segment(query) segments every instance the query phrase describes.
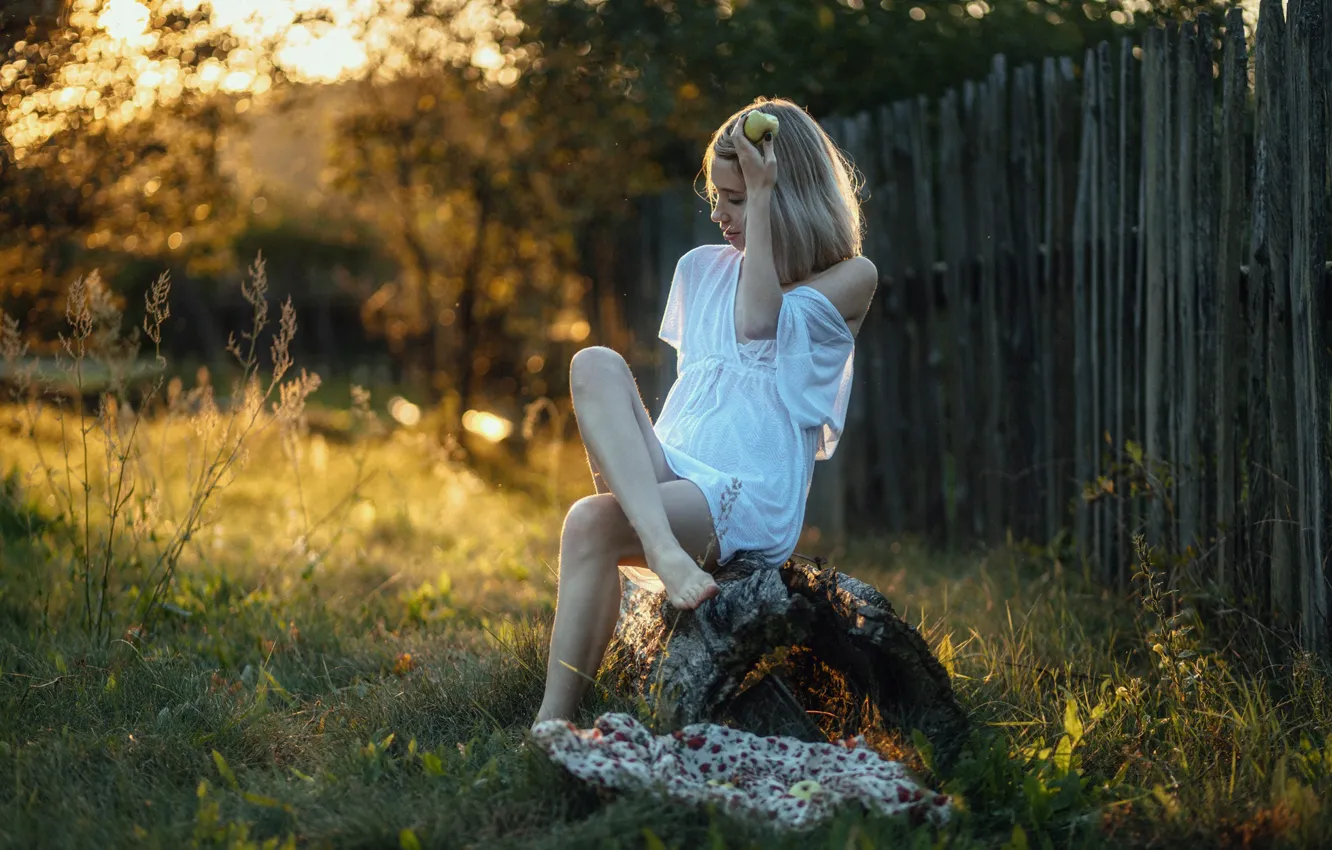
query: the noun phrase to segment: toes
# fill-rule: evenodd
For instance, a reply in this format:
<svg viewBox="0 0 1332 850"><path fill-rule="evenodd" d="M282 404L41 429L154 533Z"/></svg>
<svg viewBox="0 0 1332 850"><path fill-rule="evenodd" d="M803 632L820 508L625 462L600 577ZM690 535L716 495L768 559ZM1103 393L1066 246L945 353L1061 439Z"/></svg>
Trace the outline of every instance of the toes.
<svg viewBox="0 0 1332 850"><path fill-rule="evenodd" d="M688 609L697 609L701 604L709 599L716 597L720 591L719 587L711 578L707 578L706 584L697 585L691 589L690 595L690 600L688 604Z"/></svg>

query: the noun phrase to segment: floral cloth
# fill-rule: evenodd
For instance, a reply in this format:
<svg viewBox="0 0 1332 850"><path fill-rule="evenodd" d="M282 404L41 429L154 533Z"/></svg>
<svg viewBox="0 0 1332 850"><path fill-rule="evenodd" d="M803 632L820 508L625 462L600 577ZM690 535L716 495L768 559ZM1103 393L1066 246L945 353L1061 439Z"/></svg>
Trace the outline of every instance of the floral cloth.
<svg viewBox="0 0 1332 850"><path fill-rule="evenodd" d="M884 815L906 814L913 820L942 824L950 814L950 798L918 786L902 764L883 759L858 737L839 743L808 743L784 737L763 737L713 724L694 724L669 735L655 736L628 714L611 713L600 716L591 729L582 730L565 721L553 720L538 724L533 731L534 739L550 757L580 779L603 788L625 791L650 791L687 804L714 803L730 814L755 816L786 829L813 827L845 803L856 802Z"/></svg>

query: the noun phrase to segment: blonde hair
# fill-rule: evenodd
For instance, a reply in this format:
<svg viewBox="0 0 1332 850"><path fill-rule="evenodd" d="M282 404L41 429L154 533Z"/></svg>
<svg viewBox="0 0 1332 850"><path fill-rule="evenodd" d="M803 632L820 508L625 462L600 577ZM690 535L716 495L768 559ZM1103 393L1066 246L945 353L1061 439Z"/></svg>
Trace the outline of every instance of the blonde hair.
<svg viewBox="0 0 1332 850"><path fill-rule="evenodd" d="M719 158L738 163L738 154L728 134L747 113L755 109L778 117L780 128L773 142L777 166L777 177L772 196L771 224L775 266L781 283L797 282L861 252L862 226L854 165L807 112L786 98L770 99L760 97L728 118L714 134L705 153L703 163L707 199L715 208L719 192L713 180L713 163Z"/></svg>

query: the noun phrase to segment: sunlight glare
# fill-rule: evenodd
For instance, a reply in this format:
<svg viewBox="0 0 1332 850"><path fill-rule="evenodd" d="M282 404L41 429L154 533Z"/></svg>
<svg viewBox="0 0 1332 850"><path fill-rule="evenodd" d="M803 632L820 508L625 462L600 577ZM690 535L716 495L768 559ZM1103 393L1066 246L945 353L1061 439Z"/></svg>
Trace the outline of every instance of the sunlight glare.
<svg viewBox="0 0 1332 850"><path fill-rule="evenodd" d="M497 443L507 438L513 430L513 423L506 419L488 411L467 410L462 417L462 424L467 431L474 433L491 442Z"/></svg>
<svg viewBox="0 0 1332 850"><path fill-rule="evenodd" d="M365 66L368 60L366 46L351 30L325 25L317 32L309 25L296 25L288 34L283 46L277 51L277 59L285 67L296 70L301 80L311 82L333 82Z"/></svg>
<svg viewBox="0 0 1332 850"><path fill-rule="evenodd" d="M423 54L451 64L471 61L489 80L507 86L519 79L519 66L531 57L522 49L501 48L501 38L521 32L522 24L509 7L515 0L73 0L68 23L82 38L71 60L54 67L48 81L0 104L0 132L13 148L15 160L71 125L73 112L92 109L95 119L116 127L150 116L155 106L170 105L190 93L221 94L245 101L244 112L282 78L298 84L334 83L374 70L375 77L388 78L408 71ZM27 60L0 63L0 90L24 83ZM180 58L219 38L231 47L194 66ZM185 27L154 28L154 16L195 15Z"/></svg>
<svg viewBox="0 0 1332 850"><path fill-rule="evenodd" d="M406 427L413 427L421 421L421 410L418 406L400 396L396 396L388 402L388 410L392 418Z"/></svg>
<svg viewBox="0 0 1332 850"><path fill-rule="evenodd" d="M137 44L142 42L148 29L150 17L150 9L136 0L108 0L96 22L113 40L125 44Z"/></svg>

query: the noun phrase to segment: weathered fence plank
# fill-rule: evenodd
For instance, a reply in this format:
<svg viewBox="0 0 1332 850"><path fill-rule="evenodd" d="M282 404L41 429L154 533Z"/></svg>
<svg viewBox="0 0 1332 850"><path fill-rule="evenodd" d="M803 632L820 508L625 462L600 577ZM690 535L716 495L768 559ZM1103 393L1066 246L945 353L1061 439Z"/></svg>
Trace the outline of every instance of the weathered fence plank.
<svg viewBox="0 0 1332 850"><path fill-rule="evenodd" d="M1119 436L1115 426L1121 402L1115 380L1122 338L1118 331L1119 304L1117 278L1120 256L1121 229L1118 225L1120 213L1120 188L1117 103L1114 68L1109 43L1103 43L1096 49L1099 128L1100 167L1098 171L1100 207L1098 238L1101 246L1098 307L1100 318L1097 338L1102 352L1099 362L1099 406L1094 447L1098 480L1113 480L1108 463ZM1103 580L1113 581L1116 561L1115 543L1118 538L1113 503L1102 499L1097 503L1098 549L1097 555Z"/></svg>
<svg viewBox="0 0 1332 850"><path fill-rule="evenodd" d="M1112 307L1113 325L1110 332L1116 338L1112 390L1115 404L1110 457L1117 459L1122 458L1137 405L1135 396L1125 396L1131 385L1131 371L1138 338L1128 336L1132 307L1136 302L1137 280L1130 275L1132 253L1129 210L1131 201L1129 127L1133 59L1131 39L1123 38L1120 42L1117 95L1116 135L1112 142L1116 152L1116 206L1114 222L1116 253ZM1113 531L1110 556L1113 566L1112 581L1119 586L1125 585L1128 577L1129 508L1127 487L1115 490Z"/></svg>
<svg viewBox="0 0 1332 850"><path fill-rule="evenodd" d="M1269 397L1270 471L1259 471L1270 478L1271 507L1266 528L1249 530L1267 547L1266 576L1253 590L1267 597L1260 608L1283 619L1295 614L1296 565L1292 547L1295 495L1291 480L1294 474L1295 416L1291 379L1292 365L1289 272L1291 228L1289 170L1289 128L1285 86L1287 75L1287 34L1280 0L1265 0L1261 9L1255 49L1256 161L1252 208L1251 245L1248 285L1266 297L1268 326L1265 372Z"/></svg>
<svg viewBox="0 0 1332 850"><path fill-rule="evenodd" d="M1300 619L1301 633L1306 647L1318 651L1328 646L1325 562L1330 544L1326 511L1330 495L1327 469L1329 410L1328 340L1325 283L1325 182L1327 131L1325 105L1329 80L1322 78L1327 64L1321 6L1318 0L1292 0L1288 6L1290 42L1288 89L1290 100L1292 219L1302 224L1293 231L1291 258L1292 323L1296 388L1297 444L1301 544Z"/></svg>
<svg viewBox="0 0 1332 850"><path fill-rule="evenodd" d="M879 218L874 233L872 258L880 274L880 290L870 308L874 312L870 319L882 325L869 352L873 379L882 390L872 401L877 480L881 495L883 530L896 534L910 527L906 505L910 458L906 450L906 399L903 394L903 358L904 322L901 304L902 281L895 274L895 245L889 227L895 220L895 188L890 181L891 157L889 141L892 125L891 110L883 106L875 114L875 135L865 140L874 162L877 178L874 185L872 210Z"/></svg>
<svg viewBox="0 0 1332 850"><path fill-rule="evenodd" d="M908 139L915 206L915 236L917 283L922 295L922 310L918 313L920 354L924 368L924 393L921 397L927 420L924 436L922 464L925 470L925 530L930 539L936 543L944 541L948 523L945 499L945 486L948 470L941 425L944 420L943 400L942 351L940 344L941 323L937 320L936 297L937 228L935 214L933 152L935 148L928 130L928 101L923 97L903 105L910 118Z"/></svg>
<svg viewBox="0 0 1332 850"><path fill-rule="evenodd" d="M1197 45L1196 24L1187 21L1181 29L1177 62L1175 111L1177 163L1174 225L1177 229L1177 329L1180 385L1177 397L1176 435L1179 504L1178 511L1179 546L1183 548L1195 545L1198 522L1196 478L1198 461L1196 430L1198 398L1197 379L1196 254L1197 250L1194 202L1196 65Z"/></svg>
<svg viewBox="0 0 1332 850"><path fill-rule="evenodd" d="M952 512L956 519L954 530L962 539L976 539L983 533L975 510L976 476L980 461L977 455L977 436L973 426L976 393L974 336L971 329L973 307L966 283L969 265L964 164L965 146L959 116L959 93L954 88L946 93L940 102L940 152L938 178L940 184L943 276L943 284L949 322L948 345L945 355L948 367L949 450L953 460Z"/></svg>
<svg viewBox="0 0 1332 850"><path fill-rule="evenodd" d="M994 543L1002 539L1004 520L1003 510L1005 459L1003 455L1002 417L1003 407L1003 366L998 312L995 231L995 205L998 157L992 145L988 144L998 130L994 102L1003 96L1002 81L992 72L984 85L968 88L968 115L973 130L971 138L988 142L977 145L972 182L976 196L976 225L972 233L979 244L979 263L978 274L982 363L980 373L982 377L982 483L984 495L983 517L986 539Z"/></svg>
<svg viewBox="0 0 1332 850"><path fill-rule="evenodd" d="M1165 227L1166 205L1165 131L1166 127L1166 77L1165 32L1152 28L1145 33L1144 48L1147 65L1144 72L1143 132L1144 136L1144 199L1141 229L1146 235L1145 267L1146 273L1144 381L1145 419L1145 450L1149 466L1164 459L1169 449L1166 397L1167 391L1167 321ZM1148 541L1154 545L1162 543L1165 527L1164 493L1157 489L1152 498L1148 527ZM1160 488L1158 479L1150 481L1152 488Z"/></svg>
<svg viewBox="0 0 1332 850"><path fill-rule="evenodd" d="M1215 542L1215 402L1216 382L1214 357L1217 321L1216 280L1217 187L1218 173L1215 157L1215 109L1214 52L1215 26L1210 14L1201 14L1198 20L1198 49L1196 59L1195 225L1198 248L1195 261L1198 292L1198 410L1196 436L1201 468L1195 478L1198 489L1198 529L1204 552L1209 553Z"/></svg>
<svg viewBox="0 0 1332 850"><path fill-rule="evenodd" d="M1087 486L1094 482L1096 387L1093 353L1096 346L1092 307L1094 300L1094 255L1095 223L1093 217L1096 201L1095 173L1099 149L1098 115L1096 109L1097 67L1089 50L1084 65L1080 156L1078 162L1078 186L1073 218L1075 359L1075 418L1076 451L1075 472L1079 484ZM1090 506L1087 499L1081 497L1077 503L1075 526L1080 556L1084 559L1092 558L1094 551Z"/></svg>
<svg viewBox="0 0 1332 850"><path fill-rule="evenodd" d="M1018 290L1014 276L1010 194L1007 168L1008 158L1007 111L1010 83L1006 57L1000 54L992 58L990 78L990 96L985 105L988 133L983 137L990 150L989 200L990 220L988 261L990 266L992 287L989 293L993 323L986 332L993 336L996 361L993 365L996 389L992 390L997 425L991 437L993 448L993 479L998 493L996 523L991 529L997 541L1014 528L1017 501L1012 496L1013 487L1021 481L1021 471L1014 450L1014 405L1010 384L1013 361L1013 296Z"/></svg>
<svg viewBox="0 0 1332 850"><path fill-rule="evenodd" d="M1011 176L1011 229L1013 284L1011 288L1009 364L1008 374L1012 429L1011 453L1020 472L1011 485L1016 488L1014 527L1016 536L1027 539L1051 539L1045 535L1046 500L1051 498L1045 484L1041 409L1038 334L1040 310L1040 188L1037 172L1039 152L1035 67L1028 65L1015 69L1009 113L1009 168Z"/></svg>
<svg viewBox="0 0 1332 850"><path fill-rule="evenodd" d="M1221 172L1219 234L1217 258L1218 292L1218 332L1215 353L1217 386L1215 423L1217 431L1216 516L1220 538L1217 551L1216 580L1223 589L1232 589L1237 553L1240 437L1238 431L1240 363L1239 351L1243 350L1240 304L1240 265L1245 183L1244 99L1247 87L1247 60L1241 16L1237 8L1227 17L1222 68L1223 92L1221 128L1218 146Z"/></svg>
<svg viewBox="0 0 1332 850"><path fill-rule="evenodd" d="M1062 232L1065 182L1061 152L1065 130L1062 111L1064 89L1060 84L1054 58L1047 58L1042 64L1042 116L1044 140L1044 205L1043 238L1044 250L1039 325L1039 336L1042 408L1042 453L1046 461L1045 484L1047 492L1046 526L1052 533L1063 525L1061 480L1058 474L1056 441L1056 312L1060 254L1058 246Z"/></svg>
<svg viewBox="0 0 1332 850"><path fill-rule="evenodd" d="M870 365L872 346L878 345L878 334L863 334L856 339L855 354L855 384L847 414L847 430L855 428L854 452L848 452L847 464L842 467L846 479L846 509L848 525L862 526L874 516L874 500L871 496L871 489L874 484L874 447L870 399L876 375ZM842 145L862 176L860 187L860 214L867 217L873 210L876 202L874 189L878 176L875 157L870 155L872 149L868 143L875 137L869 113L863 111L847 117ZM866 229L860 249L870 259L880 255L873 244L876 234L873 229Z"/></svg>
<svg viewBox="0 0 1332 850"><path fill-rule="evenodd" d="M1171 473L1161 491L1168 498L1168 509L1165 519L1165 541L1172 546L1178 541L1178 518L1180 471L1178 464L1181 456L1178 419L1181 410L1180 397L1182 393L1179 329L1178 276L1178 213L1176 185L1178 171L1175 114L1177 103L1176 84L1178 61L1178 22L1167 21L1163 46L1164 66L1162 83L1163 135L1162 147L1163 175L1162 259L1165 294L1165 326L1166 330L1163 409L1165 434L1163 459L1169 466Z"/></svg>

